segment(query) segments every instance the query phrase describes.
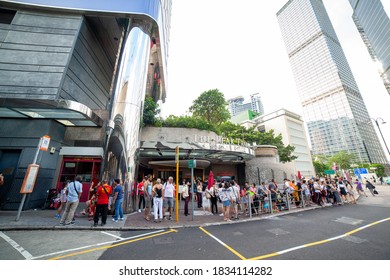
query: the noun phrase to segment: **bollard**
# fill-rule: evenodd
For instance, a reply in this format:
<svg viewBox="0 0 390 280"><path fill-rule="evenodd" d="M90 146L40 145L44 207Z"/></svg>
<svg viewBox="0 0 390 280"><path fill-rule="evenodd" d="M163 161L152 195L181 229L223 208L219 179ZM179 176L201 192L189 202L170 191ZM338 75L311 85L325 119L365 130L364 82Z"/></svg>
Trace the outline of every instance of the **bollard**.
<svg viewBox="0 0 390 280"><path fill-rule="evenodd" d="M301 198L302 208L305 208L306 205L305 204L304 193L301 189Z"/></svg>
<svg viewBox="0 0 390 280"><path fill-rule="evenodd" d="M252 218L252 214L251 205L252 204L251 201L251 195L249 191L248 194L248 199L249 213L249 217Z"/></svg>
<svg viewBox="0 0 390 280"><path fill-rule="evenodd" d="M268 197L269 197L269 208L270 214L273 214L272 203L272 197L271 192Z"/></svg>

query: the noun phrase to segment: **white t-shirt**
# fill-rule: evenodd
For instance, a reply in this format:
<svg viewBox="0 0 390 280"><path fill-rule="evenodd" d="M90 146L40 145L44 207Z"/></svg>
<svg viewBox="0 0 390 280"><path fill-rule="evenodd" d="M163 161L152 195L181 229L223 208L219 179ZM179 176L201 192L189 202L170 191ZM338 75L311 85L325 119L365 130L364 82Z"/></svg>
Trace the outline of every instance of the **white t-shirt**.
<svg viewBox="0 0 390 280"><path fill-rule="evenodd" d="M174 184L172 184L168 182L167 181L164 185L164 197L172 197L173 199L174 188Z"/></svg>

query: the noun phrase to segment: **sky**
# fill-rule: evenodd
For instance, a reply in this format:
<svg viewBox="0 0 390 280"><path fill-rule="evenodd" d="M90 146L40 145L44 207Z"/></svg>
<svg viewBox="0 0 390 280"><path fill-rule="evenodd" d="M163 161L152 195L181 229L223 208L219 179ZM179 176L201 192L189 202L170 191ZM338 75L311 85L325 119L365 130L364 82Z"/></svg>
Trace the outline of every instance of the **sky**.
<svg viewBox="0 0 390 280"><path fill-rule="evenodd" d="M301 106L290 64L277 20L276 14L288 0L279 0L173 0L168 61L168 82L166 102L161 105L161 113L163 117L186 114L193 101L203 92L212 89L217 89L224 94L226 99L238 96L249 98L249 94L260 93L266 114L282 108L303 115ZM382 118L388 123L379 125L388 146L390 145L390 97L385 88L352 19L352 9L348 0L323 0L365 102L371 118ZM390 15L390 0L382 0L385 9ZM386 150L377 128L375 127L386 154Z"/></svg>

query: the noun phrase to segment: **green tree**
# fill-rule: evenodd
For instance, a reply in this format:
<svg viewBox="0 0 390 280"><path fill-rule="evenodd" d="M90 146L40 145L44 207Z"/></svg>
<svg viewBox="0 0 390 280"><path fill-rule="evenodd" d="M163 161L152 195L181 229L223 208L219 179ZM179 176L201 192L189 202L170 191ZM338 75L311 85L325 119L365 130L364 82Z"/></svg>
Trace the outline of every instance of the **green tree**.
<svg viewBox="0 0 390 280"><path fill-rule="evenodd" d="M315 169L316 174L320 176L324 176L324 171L329 169L329 168L326 164L319 161L313 161L313 165Z"/></svg>
<svg viewBox="0 0 390 280"><path fill-rule="evenodd" d="M351 153L347 153L346 151L341 151L336 154L332 156L328 159L328 164L332 166L334 161L340 169L349 169L351 168L351 164L356 161L356 157L355 155Z"/></svg>
<svg viewBox="0 0 390 280"><path fill-rule="evenodd" d="M385 171L385 167L381 164L371 164L369 167L370 171L374 171L378 177L384 176Z"/></svg>
<svg viewBox="0 0 390 280"><path fill-rule="evenodd" d="M147 96L145 99L144 103L143 116L142 123L142 127L147 126L147 125L154 126L156 123L158 119L158 117L157 117L160 112L159 106L152 98Z"/></svg>
<svg viewBox="0 0 390 280"><path fill-rule="evenodd" d="M215 127L211 124L203 119L195 118L191 116L178 116L170 115L169 117L164 120L162 120L162 122L161 126L164 127L176 127L191 128L195 128L203 130L216 131Z"/></svg>
<svg viewBox="0 0 390 280"><path fill-rule="evenodd" d="M227 103L225 99L223 94L217 89L212 89L214 90L209 90L202 93L197 99L193 101L192 105L189 109L193 116L204 120L212 124L217 126L225 122L230 118L230 114L227 108Z"/></svg>

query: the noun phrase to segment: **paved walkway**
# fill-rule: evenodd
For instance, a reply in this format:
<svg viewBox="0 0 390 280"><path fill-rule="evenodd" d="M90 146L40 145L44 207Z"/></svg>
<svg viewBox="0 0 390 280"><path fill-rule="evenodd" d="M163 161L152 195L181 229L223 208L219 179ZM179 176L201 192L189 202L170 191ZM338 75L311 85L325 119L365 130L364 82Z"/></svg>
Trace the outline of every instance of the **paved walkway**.
<svg viewBox="0 0 390 280"><path fill-rule="evenodd" d="M283 215L316 209L322 207L315 206L303 208L294 208L289 211L284 211L272 214L263 214L250 218L247 216L240 216L240 219L236 221L225 222L221 216L217 215L204 215L202 210L195 209L194 221L191 216L185 216L180 212L178 222L174 221L165 220L160 223L154 223L151 215L149 221L144 220L144 213L137 212L125 215L124 221L113 222L111 216L108 216L107 223L104 227L99 226L93 227L93 221L89 221L87 217L80 214L85 204L81 203L77 212L76 221L75 225L63 226L59 225L59 219L54 217L57 211L53 210L28 210L22 212L19 221L15 221L17 215L17 211L0 211L0 231L5 230L82 230L100 230L104 228L106 230L131 230L154 229L168 228L191 227L214 225L219 225L229 223L247 222L262 219L266 219L275 216ZM380 185L376 185L379 195L375 197L371 196L370 192L366 190L368 197L360 197L359 204L379 205L390 204L390 186Z"/></svg>

